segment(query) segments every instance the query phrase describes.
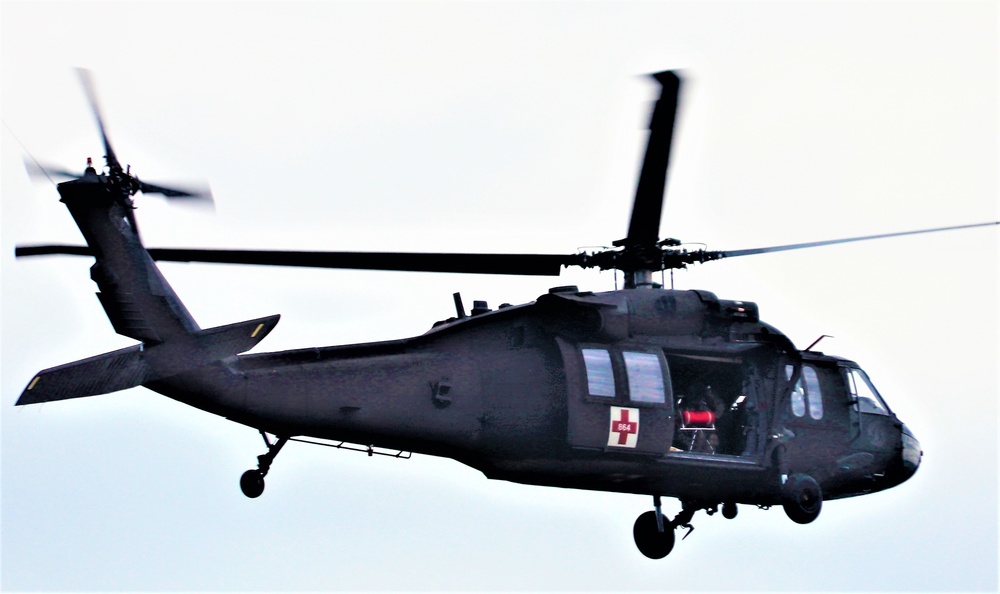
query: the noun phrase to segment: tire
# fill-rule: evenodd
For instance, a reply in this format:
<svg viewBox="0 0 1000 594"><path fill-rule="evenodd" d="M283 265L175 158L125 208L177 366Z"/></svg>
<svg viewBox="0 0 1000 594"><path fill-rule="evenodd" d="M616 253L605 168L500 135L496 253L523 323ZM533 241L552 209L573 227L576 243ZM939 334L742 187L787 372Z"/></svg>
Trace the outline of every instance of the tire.
<svg viewBox="0 0 1000 594"><path fill-rule="evenodd" d="M793 474L787 480L783 487L782 504L787 516L793 521L799 524L808 524L815 520L820 513L822 506L822 492L820 486L816 480L807 474Z"/></svg>
<svg viewBox="0 0 1000 594"><path fill-rule="evenodd" d="M738 508L736 503L732 502L724 502L723 504L721 513L724 518L731 520L736 518L738 513Z"/></svg>
<svg viewBox="0 0 1000 594"><path fill-rule="evenodd" d="M664 517L664 531L660 532L657 527L655 511L647 511L639 516L636 520L633 527L633 535L637 547L642 554L651 559L662 559L670 553L675 543L675 533L668 520Z"/></svg>
<svg viewBox="0 0 1000 594"><path fill-rule="evenodd" d="M244 472L240 479L240 487L244 495L249 498L257 498L263 493L265 486L264 479L259 470L252 469Z"/></svg>

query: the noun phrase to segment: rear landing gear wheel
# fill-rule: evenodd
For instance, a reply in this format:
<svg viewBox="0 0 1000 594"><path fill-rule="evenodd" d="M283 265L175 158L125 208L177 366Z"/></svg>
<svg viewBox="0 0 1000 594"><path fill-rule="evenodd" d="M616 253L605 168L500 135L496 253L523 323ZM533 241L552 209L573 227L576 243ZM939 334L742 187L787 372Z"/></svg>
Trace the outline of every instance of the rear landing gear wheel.
<svg viewBox="0 0 1000 594"><path fill-rule="evenodd" d="M246 471L240 478L240 487L244 495L249 498L257 498L263 493L265 486L264 478L260 471L255 469L251 469Z"/></svg>
<svg viewBox="0 0 1000 594"><path fill-rule="evenodd" d="M673 527L669 521L663 520L663 532L659 530L655 511L647 511L639 516L633 525L633 534L636 545L640 552L645 556L652 559L661 559L668 555L674 546L675 536Z"/></svg>
<svg viewBox="0 0 1000 594"><path fill-rule="evenodd" d="M263 492L265 487L264 478L267 474L274 459L281 449L290 438L288 437L279 437L275 443L271 443L263 430L259 431L268 449L267 453L258 456L258 468L248 470L240 477L240 487L245 496L249 498L258 498Z"/></svg>
<svg viewBox="0 0 1000 594"><path fill-rule="evenodd" d="M822 492L820 486L816 480L807 474L792 474L782 487L782 503L784 510L790 519L799 524L807 524L815 520L820 513L822 506Z"/></svg>

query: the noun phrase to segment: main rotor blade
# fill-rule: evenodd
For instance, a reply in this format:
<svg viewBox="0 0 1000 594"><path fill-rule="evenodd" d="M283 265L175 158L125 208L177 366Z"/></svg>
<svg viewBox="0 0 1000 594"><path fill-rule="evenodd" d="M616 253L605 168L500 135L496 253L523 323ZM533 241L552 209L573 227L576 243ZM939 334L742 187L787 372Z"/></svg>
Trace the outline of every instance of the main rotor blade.
<svg viewBox="0 0 1000 594"><path fill-rule="evenodd" d="M89 104L97 122L101 134L105 149L105 157L109 168L114 169L122 169L119 163L109 140L95 90L90 70L81 68L76 69Z"/></svg>
<svg viewBox="0 0 1000 594"><path fill-rule="evenodd" d="M580 265L585 257L579 255L440 253L346 252L326 252L154 248L148 250L153 260L164 261L220 263L254 265L401 271L464 273L515 275L558 276L562 266ZM16 247L15 255L19 257L43 255L93 255L87 246L53 245Z"/></svg>
<svg viewBox="0 0 1000 594"><path fill-rule="evenodd" d="M51 255L94 256L93 252L88 246L58 245L41 245L37 246L19 246L15 247L15 257L23 257Z"/></svg>
<svg viewBox="0 0 1000 594"><path fill-rule="evenodd" d="M680 78L671 70L652 75L662 86L661 96L655 104L650 123L650 132L645 155L636 191L627 237L616 245L651 245L658 242L667 173L680 89Z"/></svg>
<svg viewBox="0 0 1000 594"><path fill-rule="evenodd" d="M903 236L929 233L962 229L1000 225L1000 221L962 225L910 231L890 233L821 241L749 249L706 252L713 255L712 259L743 256L774 252L794 250L830 245L878 239Z"/></svg>

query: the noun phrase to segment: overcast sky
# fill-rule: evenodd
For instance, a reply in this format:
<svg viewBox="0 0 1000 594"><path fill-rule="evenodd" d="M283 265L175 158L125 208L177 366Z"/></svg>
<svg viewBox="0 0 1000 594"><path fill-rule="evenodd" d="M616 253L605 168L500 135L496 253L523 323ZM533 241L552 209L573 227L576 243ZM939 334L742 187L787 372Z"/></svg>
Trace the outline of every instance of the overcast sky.
<svg viewBox="0 0 1000 594"><path fill-rule="evenodd" d="M857 360L924 446L924 462L913 480L884 493L827 503L815 524L796 526L779 510L742 509L736 521L697 514L694 533L661 562L648 561L633 547L631 526L650 498L524 486L493 481L456 462L420 456L401 462L291 443L278 456L261 499L247 500L237 480L265 449L256 432L141 389L20 409L12 405L35 371L133 344L114 333L95 297L87 258L13 260L14 245L82 240L51 184L30 182L21 163L25 153L72 170L102 156L99 137L72 68L92 69L117 154L147 181L208 181L216 194L216 212L168 207L155 197L139 197L138 220L148 246L370 250L570 252L624 237L655 86L641 74L680 67L686 76L661 234L723 250L997 220L997 5L993 2L305 3L29 3L2 1L2 352L2 587L6 590L653 590L997 590L998 242L995 228L847 245L722 261L675 275L676 287L710 289L723 298L750 300L801 348L826 333L823 351ZM165 264L163 272L203 328L280 312L282 321L257 351L412 337L453 313L451 292L497 304L528 302L552 286L573 283L594 291L614 289L613 274L573 270L551 279Z"/></svg>

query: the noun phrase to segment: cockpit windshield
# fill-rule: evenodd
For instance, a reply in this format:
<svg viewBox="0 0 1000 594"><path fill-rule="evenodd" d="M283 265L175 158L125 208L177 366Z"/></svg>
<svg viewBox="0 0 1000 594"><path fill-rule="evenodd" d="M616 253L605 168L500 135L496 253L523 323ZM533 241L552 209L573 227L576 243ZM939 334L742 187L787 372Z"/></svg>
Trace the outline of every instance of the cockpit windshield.
<svg viewBox="0 0 1000 594"><path fill-rule="evenodd" d="M866 374L863 370L856 368L851 368L846 370L848 371L848 383L852 394L856 397L860 412L864 413L889 415L889 410Z"/></svg>

